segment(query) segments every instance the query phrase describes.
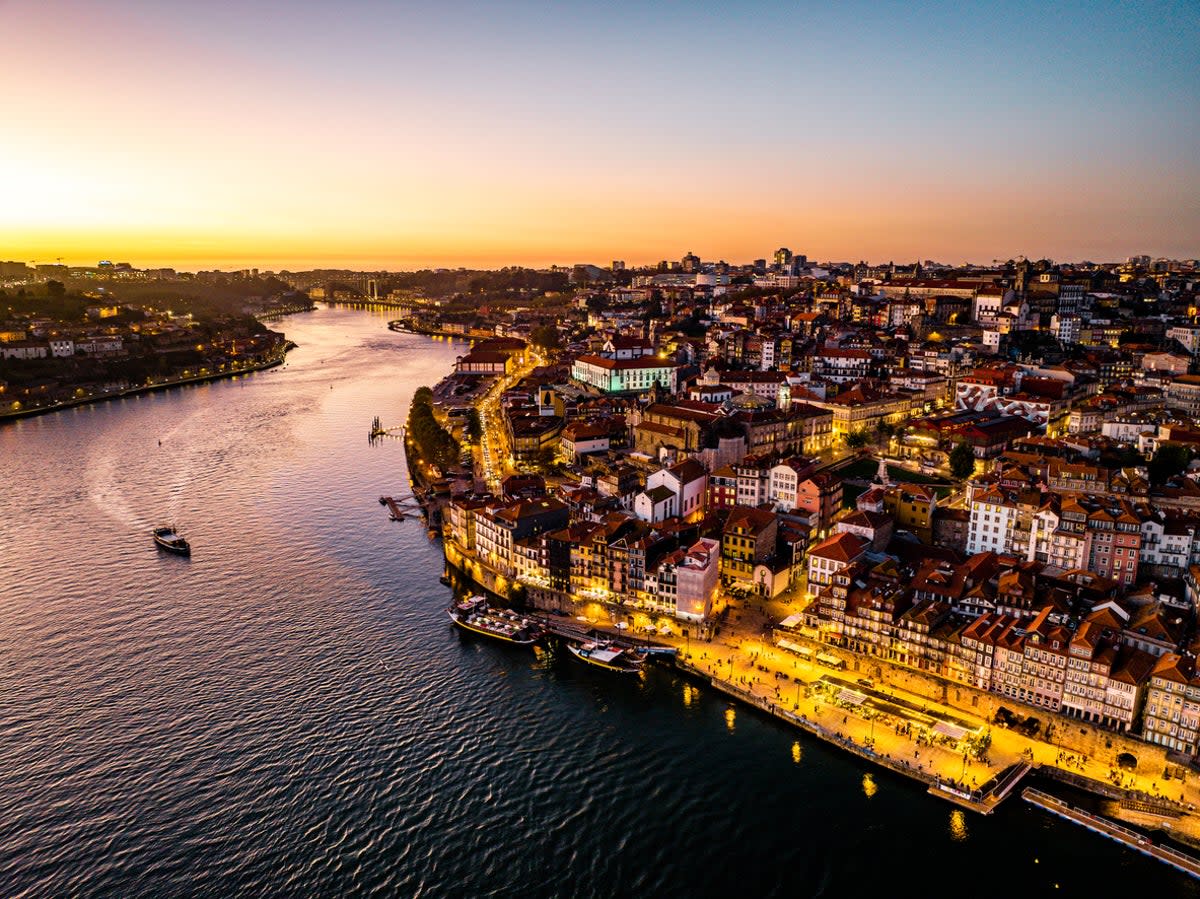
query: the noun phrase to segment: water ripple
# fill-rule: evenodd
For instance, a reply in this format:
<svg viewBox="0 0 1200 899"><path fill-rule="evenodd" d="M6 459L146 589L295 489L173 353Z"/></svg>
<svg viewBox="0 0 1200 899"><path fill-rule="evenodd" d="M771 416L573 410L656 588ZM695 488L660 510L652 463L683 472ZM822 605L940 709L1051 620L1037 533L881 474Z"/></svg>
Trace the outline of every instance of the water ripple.
<svg viewBox="0 0 1200 899"><path fill-rule="evenodd" d="M946 829L945 807L883 773L875 800L864 800L858 764L803 738L803 765L793 762L794 735L747 712L728 735L721 697L692 691L667 671L633 685L582 668L567 658L518 652L459 634L446 623L439 553L415 523L390 524L374 499L405 488L401 445L364 440L371 418L400 423L414 387L437 380L463 346L386 332L383 317L324 310L284 323L301 346L284 370L33 419L0 430L0 779L0 895L25 897L562 896L850 895L896 889L893 873L909 865L913 839L939 858L939 878L973 883L984 896L1061 881L1078 894L1112 882L1074 864L1092 838L1059 827L1032 858L1027 840L1040 821L1027 809L970 824L973 839L955 842ZM1148 890L1194 896L1191 885L1143 860L1121 858L1122 870ZM173 517L195 545L191 561L160 555L149 542L148 529Z"/></svg>

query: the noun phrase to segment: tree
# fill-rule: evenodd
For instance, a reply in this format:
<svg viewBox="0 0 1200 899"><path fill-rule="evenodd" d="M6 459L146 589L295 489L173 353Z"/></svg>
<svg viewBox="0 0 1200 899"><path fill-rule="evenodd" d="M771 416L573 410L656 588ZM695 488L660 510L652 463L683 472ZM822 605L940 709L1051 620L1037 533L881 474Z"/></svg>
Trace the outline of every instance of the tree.
<svg viewBox="0 0 1200 899"><path fill-rule="evenodd" d="M53 280L46 281L46 288L48 296L55 298L61 298L65 295L66 291L65 285L61 281Z"/></svg>
<svg viewBox="0 0 1200 899"><path fill-rule="evenodd" d="M861 448L866 446L870 441L870 433L865 429L859 429L849 433L846 437L846 443L851 448Z"/></svg>
<svg viewBox="0 0 1200 899"><path fill-rule="evenodd" d="M470 408L467 414L465 425L465 432L470 442L474 443L478 443L482 437L483 431L480 416L476 408Z"/></svg>
<svg viewBox="0 0 1200 899"><path fill-rule="evenodd" d="M559 335L556 327L552 325L544 325L533 329L530 335L530 340L534 345L546 350L551 350L558 349L560 345Z"/></svg>
<svg viewBox="0 0 1200 899"><path fill-rule="evenodd" d="M955 478L962 480L967 479L975 470L975 455L968 442L962 441L953 449L949 456L949 464L951 472Z"/></svg>
<svg viewBox="0 0 1200 899"><path fill-rule="evenodd" d="M1172 477L1184 471L1191 460L1191 452L1185 445L1174 443L1166 443L1159 446L1149 464L1148 468L1151 483L1156 486L1164 483Z"/></svg>

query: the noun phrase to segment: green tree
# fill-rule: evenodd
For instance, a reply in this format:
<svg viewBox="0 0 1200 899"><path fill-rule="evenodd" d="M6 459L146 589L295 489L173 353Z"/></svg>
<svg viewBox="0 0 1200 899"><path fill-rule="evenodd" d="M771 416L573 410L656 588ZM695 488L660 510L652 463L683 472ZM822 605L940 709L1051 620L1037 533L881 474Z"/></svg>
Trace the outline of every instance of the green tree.
<svg viewBox="0 0 1200 899"><path fill-rule="evenodd" d="M1166 443L1159 446L1150 462L1148 467L1150 480L1153 485L1161 485L1174 476L1184 471L1191 460L1191 452L1185 445L1174 443Z"/></svg>
<svg viewBox="0 0 1200 899"><path fill-rule="evenodd" d="M870 433L865 429L859 429L849 433L846 437L846 442L848 447L857 449L867 446L871 441Z"/></svg>
<svg viewBox="0 0 1200 899"><path fill-rule="evenodd" d="M53 298L61 298L65 295L66 291L65 285L61 282L56 280L47 280L46 285L47 295Z"/></svg>
<svg viewBox="0 0 1200 899"><path fill-rule="evenodd" d="M969 444L962 440L949 454L949 464L951 472L955 478L962 480L968 478L975 470L975 455Z"/></svg>

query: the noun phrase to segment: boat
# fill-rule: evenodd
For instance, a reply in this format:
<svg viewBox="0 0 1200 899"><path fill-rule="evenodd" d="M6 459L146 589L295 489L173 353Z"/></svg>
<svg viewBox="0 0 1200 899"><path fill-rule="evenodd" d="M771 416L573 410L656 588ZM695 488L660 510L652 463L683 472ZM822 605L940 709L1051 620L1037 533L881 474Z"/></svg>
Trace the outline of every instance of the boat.
<svg viewBox="0 0 1200 899"><path fill-rule="evenodd" d="M542 630L538 624L511 611L491 607L484 596L476 595L454 605L447 612L455 625L464 630L520 645L532 645L542 636Z"/></svg>
<svg viewBox="0 0 1200 899"><path fill-rule="evenodd" d="M190 556L190 546L187 540L177 534L174 527L158 527L153 530L154 540L158 547L172 553L186 556Z"/></svg>
<svg viewBox="0 0 1200 899"><path fill-rule="evenodd" d="M641 671L645 659L627 650L613 647L610 643L589 642L579 645L568 645L569 652L586 663L617 672L635 674Z"/></svg>

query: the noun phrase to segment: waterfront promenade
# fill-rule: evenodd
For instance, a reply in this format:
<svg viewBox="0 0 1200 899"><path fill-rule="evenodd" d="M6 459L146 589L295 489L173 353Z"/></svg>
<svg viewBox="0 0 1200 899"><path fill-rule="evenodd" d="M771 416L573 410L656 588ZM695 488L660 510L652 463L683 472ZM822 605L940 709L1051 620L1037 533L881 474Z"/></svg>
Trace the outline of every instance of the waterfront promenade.
<svg viewBox="0 0 1200 899"><path fill-rule="evenodd" d="M927 783L940 785L930 793L980 812L990 811L995 802L976 802L969 797L976 792L982 800L1004 773L1024 765L1095 793L1132 800L1169 803L1178 814L1169 820L1169 831L1183 841L1200 848L1200 776L1166 782L1159 771L1118 769L1109 760L1071 750L1015 730L994 726L979 715L905 691L893 685L857 688L862 674L828 668L813 660L776 646L767 635L779 609L752 599L729 599L729 613L710 642L660 631L653 640L676 649L680 668L705 679L716 689L793 723L868 760ZM873 714L869 703L837 702L840 690L830 688L840 680L853 692L874 694L902 709L916 709L914 717L939 719L951 726L987 734L989 744L979 757L960 751L952 740L930 742L917 726L906 726L905 716ZM626 615L611 609L604 618L588 618L589 625L625 639L633 633L614 627ZM1163 827L1164 821L1135 816L1117 806L1112 813L1151 827ZM470 564L479 571L491 570L474 558Z"/></svg>
<svg viewBox="0 0 1200 899"><path fill-rule="evenodd" d="M186 386L200 384L232 378L274 368L284 363L291 344L285 344L282 350L259 362L254 362L218 371L211 371L188 376L168 377L145 384L87 394L84 396L0 413L0 422L32 417L62 410Z"/></svg>
<svg viewBox="0 0 1200 899"><path fill-rule="evenodd" d="M1117 770L1103 759L1065 751L1057 746L1010 729L993 726L962 711L889 686L872 689L931 716L971 724L988 733L991 743L978 759L949 746L921 739L916 728L905 728L901 719L870 714L864 707L830 702L830 690L819 690L822 679L856 680L858 674L836 671L778 647L763 638L766 617L756 608L741 608L732 613L732 620L712 642L693 641L673 634L654 638L679 649L681 666L710 680L714 687L788 719L876 763L924 781L959 785L968 792L983 789L1006 771L1023 764L1080 785L1090 781L1118 797L1146 797L1171 804L1178 814L1169 819L1169 832L1187 843L1200 846L1200 777L1161 782L1161 772ZM931 791L953 802L957 797L943 790Z"/></svg>

